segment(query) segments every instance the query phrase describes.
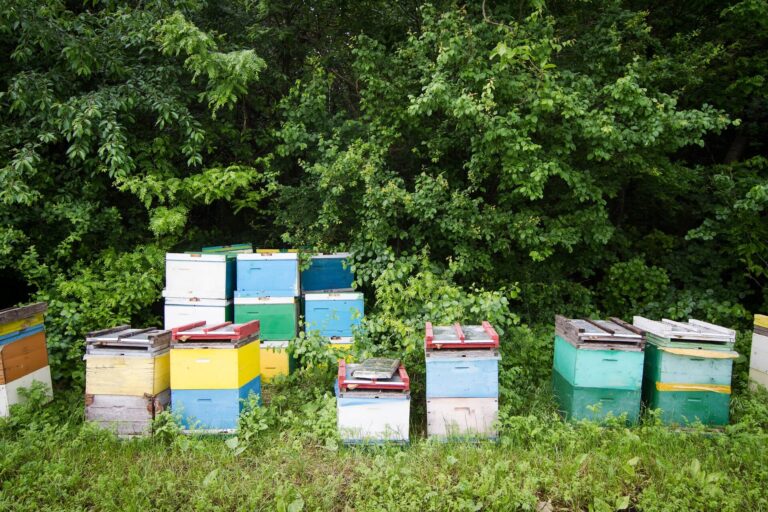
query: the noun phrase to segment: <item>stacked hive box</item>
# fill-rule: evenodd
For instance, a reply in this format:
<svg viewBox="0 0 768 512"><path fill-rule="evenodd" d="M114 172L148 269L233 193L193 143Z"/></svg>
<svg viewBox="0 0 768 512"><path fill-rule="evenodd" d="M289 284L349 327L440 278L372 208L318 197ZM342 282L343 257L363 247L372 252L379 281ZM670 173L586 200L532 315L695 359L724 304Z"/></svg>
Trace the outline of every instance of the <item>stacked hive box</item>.
<svg viewBox="0 0 768 512"><path fill-rule="evenodd" d="M266 250L261 250L255 254L242 254L237 256L237 289L235 293L235 321L241 323L259 319L261 326L261 340L265 342L261 349L261 371L265 381L271 380L274 376L288 373L293 369L294 363L287 351L288 342L296 336L298 328L300 286L298 253L292 252L281 252Z"/></svg>
<svg viewBox="0 0 768 512"><path fill-rule="evenodd" d="M553 390L561 411L567 419L579 419L602 420L610 416L615 417L626 415L627 421L634 424L638 421L640 410L645 341L640 330L618 319L604 320L568 319L557 315L556 322L553 373Z"/></svg>
<svg viewBox="0 0 768 512"><path fill-rule="evenodd" d="M354 375L361 365L347 364L344 360L340 360L335 388L337 400L337 422L339 433L343 441L348 444L396 442L405 443L409 442L410 380L402 364L391 378L373 378Z"/></svg>
<svg viewBox="0 0 768 512"><path fill-rule="evenodd" d="M153 328L137 329L125 325L90 333L86 336L86 378L85 415L87 420L95 422L105 428L113 429L118 435L125 436L138 435L150 433L152 422L156 415L167 407L170 402L170 377L169 348L172 332Z"/></svg>
<svg viewBox="0 0 768 512"><path fill-rule="evenodd" d="M643 386L643 398L650 409L659 409L663 422L685 425L697 421L709 425L723 425L728 423L733 359L739 356L733 349L735 341L735 331L701 321L691 320L686 324L665 319L659 322L636 316L633 323L645 332L647 342Z"/></svg>
<svg viewBox="0 0 768 512"><path fill-rule="evenodd" d="M480 326L433 326L427 322L425 341L427 415L427 431L429 436L444 439L454 437L497 438L495 422L498 415L498 394L499 336L487 321Z"/></svg>
<svg viewBox="0 0 768 512"><path fill-rule="evenodd" d="M181 416L182 426L186 431L223 432L235 430L240 413L253 394L258 401L261 395L259 321L253 321L245 324L235 325L228 323L212 325L201 322L173 328L170 356L171 376L171 399L173 411Z"/></svg>
<svg viewBox="0 0 768 512"><path fill-rule="evenodd" d="M349 253L335 253L331 254L312 254L310 265L301 275L301 284L304 295L304 309L305 331L309 333L313 332L329 339L332 345L341 348L348 348L352 345L354 328L360 324L364 311L363 293L357 293L352 291L353 275L348 261Z"/></svg>
<svg viewBox="0 0 768 512"><path fill-rule="evenodd" d="M51 396L51 380L44 325L44 314L47 308L46 303L39 303L0 311L0 418L10 415L10 406L23 401L19 389L31 387L35 381L46 385L48 396Z"/></svg>
<svg viewBox="0 0 768 512"><path fill-rule="evenodd" d="M202 321L217 323L232 321L232 303L235 275L235 253L205 253L166 253L166 287L163 293L165 300L165 316L164 327L168 329L193 322Z"/></svg>
<svg viewBox="0 0 768 512"><path fill-rule="evenodd" d="M754 330L752 340L750 364L750 380L753 388L759 386L768 389L768 316L764 315L755 315L754 322Z"/></svg>

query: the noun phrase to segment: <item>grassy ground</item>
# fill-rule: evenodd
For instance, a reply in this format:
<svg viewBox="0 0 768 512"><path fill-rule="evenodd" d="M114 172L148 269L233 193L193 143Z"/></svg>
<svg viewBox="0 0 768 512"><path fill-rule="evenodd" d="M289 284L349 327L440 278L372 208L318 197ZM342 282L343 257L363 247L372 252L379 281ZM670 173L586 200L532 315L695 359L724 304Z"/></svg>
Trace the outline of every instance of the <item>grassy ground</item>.
<svg viewBox="0 0 768 512"><path fill-rule="evenodd" d="M295 376L281 385L266 388L269 405L244 416L238 437L188 437L180 434L168 415L159 422L155 438L124 441L81 422L82 401L77 391L59 393L55 403L38 410L22 409L11 420L0 423L0 510L271 510L296 512L303 510L408 510L427 511L466 510L715 510L719 512L768 509L768 393L749 394L743 385L743 369L739 369L733 406L734 422L721 433L695 428L684 432L658 424L650 413L639 427L627 428L620 424L564 423L555 415L545 380L523 385L533 378L509 356L502 380L506 391L502 397L501 436L499 443L443 444L427 441L421 436L423 403L414 399L412 441L408 447L345 448L335 440L335 403L328 390L332 374L318 369ZM519 394L509 390L518 381Z"/></svg>

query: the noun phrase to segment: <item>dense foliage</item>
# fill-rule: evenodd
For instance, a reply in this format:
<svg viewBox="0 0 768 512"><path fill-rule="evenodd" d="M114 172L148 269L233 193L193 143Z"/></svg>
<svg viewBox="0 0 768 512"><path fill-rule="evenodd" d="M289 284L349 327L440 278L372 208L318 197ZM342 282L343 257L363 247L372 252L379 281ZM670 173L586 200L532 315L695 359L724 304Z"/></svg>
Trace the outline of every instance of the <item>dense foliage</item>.
<svg viewBox="0 0 768 512"><path fill-rule="evenodd" d="M579 314L698 316L743 328L751 313L768 307L768 203L766 63L768 4L763 0L716 2L519 2L507 6L443 3L225 1L79 2L12 0L0 4L0 274L4 304L46 299L52 309L47 321L55 377L81 380L81 338L84 331L120 321L143 323L158 319L164 252L220 243L250 241L258 245L352 250L358 285L368 294L367 342L373 351L416 347L423 319L474 321L490 317L503 331L518 323L550 323L554 313Z"/></svg>

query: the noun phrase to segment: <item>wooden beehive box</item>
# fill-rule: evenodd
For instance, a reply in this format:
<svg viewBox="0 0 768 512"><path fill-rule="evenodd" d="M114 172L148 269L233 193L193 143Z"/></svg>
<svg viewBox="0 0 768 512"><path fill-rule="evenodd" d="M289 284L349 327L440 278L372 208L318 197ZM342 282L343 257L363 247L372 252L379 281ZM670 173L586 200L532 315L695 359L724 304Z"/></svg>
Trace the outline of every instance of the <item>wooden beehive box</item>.
<svg viewBox="0 0 768 512"><path fill-rule="evenodd" d="M754 326L751 349L750 364L750 380L754 386L759 385L768 389L768 316L762 315L755 315Z"/></svg>
<svg viewBox="0 0 768 512"><path fill-rule="evenodd" d="M235 276L235 254L173 253L167 253L166 258L166 287L163 294L168 298L232 299Z"/></svg>
<svg viewBox="0 0 768 512"><path fill-rule="evenodd" d="M426 398L498 398L499 389L498 378L498 368L500 357L498 349L487 349L483 350L432 350L426 351Z"/></svg>
<svg viewBox="0 0 768 512"><path fill-rule="evenodd" d="M164 328L169 329L198 321L204 321L210 323L216 323L231 322L233 319L233 303L232 299L211 299L166 297L164 305Z"/></svg>
<svg viewBox="0 0 768 512"><path fill-rule="evenodd" d="M362 293L354 292L342 292L340 293L308 293L304 295L304 311L305 329L307 333L316 332L325 337L351 337L355 328L360 325L364 314L364 298Z"/></svg>
<svg viewBox="0 0 768 512"><path fill-rule="evenodd" d="M236 297L298 297L300 293L300 280L298 254L289 252L260 252L253 254L237 254L237 280Z"/></svg>
<svg viewBox="0 0 768 512"><path fill-rule="evenodd" d="M298 330L299 308L299 300L295 297L238 297L234 300L235 306L234 322L239 323L244 323L254 320L260 320L260 340L265 341L273 341L290 340L296 337Z"/></svg>
<svg viewBox="0 0 768 512"><path fill-rule="evenodd" d="M498 437L496 422L498 418L498 398L427 398L427 436L445 440L454 438L485 439L494 439Z"/></svg>
<svg viewBox="0 0 768 512"><path fill-rule="evenodd" d="M166 389L157 394L143 396L116 394L85 394L85 416L86 420L97 423L100 427L114 431L118 436L130 436L150 434L153 421L159 413L168 408L171 394L170 389Z"/></svg>
<svg viewBox="0 0 768 512"><path fill-rule="evenodd" d="M349 253L335 253L331 254L312 254L310 266L305 270L301 272L301 287L304 292L335 291L345 290L352 291L353 277L349 260Z"/></svg>
<svg viewBox="0 0 768 512"><path fill-rule="evenodd" d="M281 375L289 375L295 370L296 364L295 359L288 354L288 347L289 341L268 341L261 342L260 355L260 374L264 383L268 383L275 377Z"/></svg>

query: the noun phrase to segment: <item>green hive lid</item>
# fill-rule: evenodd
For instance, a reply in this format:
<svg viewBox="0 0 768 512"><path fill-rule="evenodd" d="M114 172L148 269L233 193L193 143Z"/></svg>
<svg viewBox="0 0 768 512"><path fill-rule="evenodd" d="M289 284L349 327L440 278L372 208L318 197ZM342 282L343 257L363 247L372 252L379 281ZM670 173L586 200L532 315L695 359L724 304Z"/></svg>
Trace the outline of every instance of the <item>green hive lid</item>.
<svg viewBox="0 0 768 512"><path fill-rule="evenodd" d="M251 243L244 243L242 244L238 244L218 246L211 246L202 248L201 252L205 254L248 254L253 252L253 248Z"/></svg>

